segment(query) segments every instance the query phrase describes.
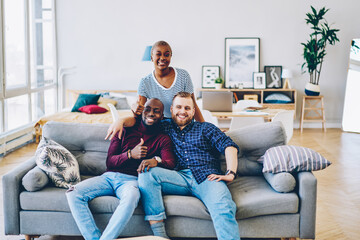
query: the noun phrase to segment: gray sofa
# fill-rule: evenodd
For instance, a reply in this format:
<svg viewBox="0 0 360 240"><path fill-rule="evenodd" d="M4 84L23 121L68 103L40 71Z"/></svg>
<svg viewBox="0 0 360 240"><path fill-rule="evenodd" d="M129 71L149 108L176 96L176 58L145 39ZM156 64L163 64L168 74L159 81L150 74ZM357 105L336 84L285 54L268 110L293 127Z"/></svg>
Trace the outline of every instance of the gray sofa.
<svg viewBox="0 0 360 240"><path fill-rule="evenodd" d="M293 237L309 239L315 239L316 192L317 184L316 179L311 172L301 172L295 175L296 186L293 191L286 193L281 193L274 190L276 183L275 177L283 175L270 175L264 176L261 172L263 166L256 161L268 148L284 144L286 137L281 123L273 122L247 127L227 133L240 147L238 172L241 176L228 185L237 206L237 211L236 215L239 225L241 237L248 238L286 238ZM39 191L26 191L24 187L31 181L37 181L26 175L30 171L36 171L34 157L3 176L5 235L81 235L70 212L65 195L66 189L56 188L49 183ZM105 163L109 142L104 140L108 126L104 124L88 124L49 122L43 128L43 136L54 140L72 152L79 162L80 170L83 179L92 175L99 175L105 171ZM208 238L216 236L210 216L201 201L196 198L187 196L171 196L163 196L167 211L166 228L169 237L191 237ZM105 196L94 199L89 204L99 228L104 228L119 202L116 197ZM152 234L148 223L144 221L144 215L141 205L139 205L121 236L139 236Z"/></svg>

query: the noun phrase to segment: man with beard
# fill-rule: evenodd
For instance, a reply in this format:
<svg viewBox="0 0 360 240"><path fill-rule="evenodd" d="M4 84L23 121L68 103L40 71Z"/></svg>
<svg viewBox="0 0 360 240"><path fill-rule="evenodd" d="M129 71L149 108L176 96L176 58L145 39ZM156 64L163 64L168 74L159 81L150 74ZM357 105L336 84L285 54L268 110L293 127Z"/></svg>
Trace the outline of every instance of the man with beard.
<svg viewBox="0 0 360 240"><path fill-rule="evenodd" d="M160 232L154 232L154 235L167 237L163 221L166 217L162 194L183 195L195 196L202 201L209 211L213 222L218 239L223 240L239 240L240 236L237 222L235 218L236 206L227 187L226 182L231 182L236 178L238 146L218 128L211 123L194 121L195 108L191 94L184 92L180 92L174 97L171 109L172 119L166 119L161 122L165 133L169 135L175 147L175 153L177 157L178 163L175 171L161 168L153 168L139 175L139 186L142 196L142 201L146 215L145 220L149 221L151 226L156 226L156 229L164 229ZM127 118L120 121L109 129L108 135L112 133L115 129L121 130L123 125L128 126L134 123L134 118ZM227 169L225 175L221 175L219 157L220 153L225 154Z"/></svg>
<svg viewBox="0 0 360 240"><path fill-rule="evenodd" d="M157 99L151 99L145 103L142 118L138 119L133 127L124 129L121 140L118 138L113 138L110 145L106 162L107 169L105 173L100 176L94 177L81 182L70 189L66 194L69 205L73 216L81 233L86 240L108 240L117 238L131 218L140 198L140 193L138 187L138 173L147 171L151 168L158 166L166 168L173 168L175 165L175 157L173 154L172 144L169 136L160 132L160 122L163 117L163 111L164 107L161 101ZM100 232L89 209L88 202L93 199L100 196L115 196L121 199L119 203L103 233Z"/></svg>

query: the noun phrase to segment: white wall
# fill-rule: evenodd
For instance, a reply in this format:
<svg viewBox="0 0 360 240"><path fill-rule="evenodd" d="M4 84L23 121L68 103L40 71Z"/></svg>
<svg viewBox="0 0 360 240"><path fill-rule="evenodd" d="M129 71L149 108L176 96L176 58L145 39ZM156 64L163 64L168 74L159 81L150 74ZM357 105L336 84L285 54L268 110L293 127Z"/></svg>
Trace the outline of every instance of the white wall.
<svg viewBox="0 0 360 240"><path fill-rule="evenodd" d="M351 39L360 37L360 1L354 0L341 1L335 0L320 1L316 0L222 0L171 0L167 1L153 0L61 0L56 1L57 19L58 61L59 67L76 66L76 73L65 77L66 87L74 89L136 89L141 78L152 70L152 63L140 61L146 46L151 45L158 40L167 40L173 48L172 66L187 69L191 76L196 89L201 87L201 65L219 65L224 71L224 38L229 37L260 37L260 70L263 71L263 65L281 65L294 71L296 76L291 80L292 87L298 90L298 119L305 84L308 80L308 74L301 75L301 64L303 63L301 42L306 42L310 31L304 20L306 12L310 11L310 5L318 8L325 6L331 10L325 15L330 23L341 30L338 35L340 41L337 45L328 47L320 81L321 94L325 96L325 104L328 126L340 126L342 113L349 54L349 46Z"/></svg>

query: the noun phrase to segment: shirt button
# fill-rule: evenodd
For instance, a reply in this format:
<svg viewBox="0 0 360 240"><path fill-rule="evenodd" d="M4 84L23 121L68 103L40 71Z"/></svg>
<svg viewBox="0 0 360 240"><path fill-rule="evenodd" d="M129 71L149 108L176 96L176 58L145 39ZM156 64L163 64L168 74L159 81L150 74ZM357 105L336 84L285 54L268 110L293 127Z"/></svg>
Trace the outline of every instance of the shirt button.
<svg viewBox="0 0 360 240"><path fill-rule="evenodd" d="M188 161L188 159L185 160Z"/></svg>
<svg viewBox="0 0 360 240"><path fill-rule="evenodd" d="M187 153L187 151L184 152Z"/></svg>

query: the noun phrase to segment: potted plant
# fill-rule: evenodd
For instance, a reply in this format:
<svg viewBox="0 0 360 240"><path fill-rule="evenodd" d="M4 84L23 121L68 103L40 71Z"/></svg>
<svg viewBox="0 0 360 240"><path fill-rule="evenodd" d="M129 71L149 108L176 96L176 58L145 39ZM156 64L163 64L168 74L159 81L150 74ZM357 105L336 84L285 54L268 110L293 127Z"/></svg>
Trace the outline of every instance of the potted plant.
<svg viewBox="0 0 360 240"><path fill-rule="evenodd" d="M305 94L312 96L318 96L320 93L319 83L320 75L322 68L323 61L326 54L326 48L327 44L334 45L339 41L336 34L340 29L332 29L329 25L327 21L324 16L329 9L322 8L317 12L315 8L311 6L312 11L306 14L307 18L305 18L306 24L311 26L312 32L310 35L310 39L305 43L300 43L304 46L303 55L305 61L302 65L302 69L303 73L307 72L304 69L305 67L310 76L310 81L306 84L305 89Z"/></svg>
<svg viewBox="0 0 360 240"><path fill-rule="evenodd" d="M215 89L221 89L223 85L223 79L219 77L220 78L216 78L215 81Z"/></svg>

